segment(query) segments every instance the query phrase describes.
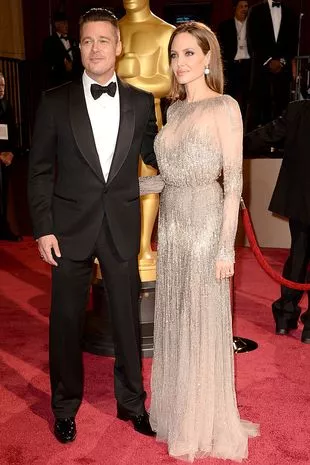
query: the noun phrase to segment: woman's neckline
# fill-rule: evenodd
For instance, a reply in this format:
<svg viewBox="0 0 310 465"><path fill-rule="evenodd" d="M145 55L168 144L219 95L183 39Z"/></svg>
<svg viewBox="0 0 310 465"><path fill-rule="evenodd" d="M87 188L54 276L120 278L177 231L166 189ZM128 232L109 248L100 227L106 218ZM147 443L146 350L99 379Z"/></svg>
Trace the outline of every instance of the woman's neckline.
<svg viewBox="0 0 310 465"><path fill-rule="evenodd" d="M207 101L209 101L221 98L225 96L227 94L222 94L211 97L206 97L202 99L197 100L190 102L189 103L186 99L182 100L181 101L181 102L187 104L185 105L190 105Z"/></svg>

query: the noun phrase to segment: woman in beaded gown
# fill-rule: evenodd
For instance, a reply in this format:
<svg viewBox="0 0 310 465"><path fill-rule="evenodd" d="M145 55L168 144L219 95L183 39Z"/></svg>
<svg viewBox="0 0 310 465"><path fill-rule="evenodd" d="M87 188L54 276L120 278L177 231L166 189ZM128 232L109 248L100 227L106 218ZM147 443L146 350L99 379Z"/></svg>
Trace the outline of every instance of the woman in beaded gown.
<svg viewBox="0 0 310 465"><path fill-rule="evenodd" d="M161 191L158 233L158 253L151 408L150 420L159 440L167 441L169 454L174 457L192 461L196 458L208 456L237 460L247 457L248 437L258 434L257 426L240 419L235 396L229 277L233 274L234 246L242 184L242 123L238 104L229 95L222 95L223 81L219 47L216 37L208 27L200 23L186 23L175 29L169 44L169 56L173 73L172 82L172 95L175 101L168 109L167 122L156 138L155 147L161 176L141 180L141 193ZM224 195L218 180L223 175Z"/></svg>

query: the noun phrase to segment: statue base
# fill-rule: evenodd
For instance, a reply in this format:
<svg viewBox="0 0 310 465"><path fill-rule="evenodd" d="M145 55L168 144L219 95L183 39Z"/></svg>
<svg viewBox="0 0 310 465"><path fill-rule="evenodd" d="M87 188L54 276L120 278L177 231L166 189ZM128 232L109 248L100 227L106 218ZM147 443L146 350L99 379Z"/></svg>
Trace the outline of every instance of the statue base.
<svg viewBox="0 0 310 465"><path fill-rule="evenodd" d="M112 329L110 316L107 297L102 279L97 279L93 284L92 288L93 302L93 309L86 312L86 317L83 342L83 350L93 354L105 356L114 356L114 344L112 334ZM154 319L155 295L155 281L142 282L139 299L140 317L141 343L142 357L149 358L153 357L153 341Z"/></svg>
<svg viewBox="0 0 310 465"><path fill-rule="evenodd" d="M140 278L142 283L147 283L151 282L156 281L156 259L139 259L138 264L139 262L139 270Z"/></svg>
<svg viewBox="0 0 310 465"><path fill-rule="evenodd" d="M252 351L258 348L258 344L254 341L249 339L236 336L234 336L233 339L233 347L234 353L244 353Z"/></svg>

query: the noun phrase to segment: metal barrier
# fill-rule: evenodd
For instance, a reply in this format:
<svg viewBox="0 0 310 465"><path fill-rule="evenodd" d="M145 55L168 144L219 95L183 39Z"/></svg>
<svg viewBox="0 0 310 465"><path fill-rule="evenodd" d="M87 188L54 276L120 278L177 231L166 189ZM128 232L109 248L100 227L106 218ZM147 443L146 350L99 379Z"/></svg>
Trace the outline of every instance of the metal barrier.
<svg viewBox="0 0 310 465"><path fill-rule="evenodd" d="M295 99L298 100L308 98L310 98L310 55L305 55L301 56L297 56L296 59L297 78L296 79L294 92L295 94Z"/></svg>

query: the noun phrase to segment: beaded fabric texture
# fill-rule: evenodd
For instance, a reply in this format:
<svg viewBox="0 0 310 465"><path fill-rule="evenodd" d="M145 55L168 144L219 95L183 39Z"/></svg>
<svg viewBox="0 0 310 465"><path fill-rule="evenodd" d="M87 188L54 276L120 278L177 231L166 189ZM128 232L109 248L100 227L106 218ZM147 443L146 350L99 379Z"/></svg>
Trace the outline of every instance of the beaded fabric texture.
<svg viewBox="0 0 310 465"><path fill-rule="evenodd" d="M169 454L174 457L190 461L207 456L236 460L246 459L248 452L248 437L258 435L258 426L240 419L235 396L231 314L229 280L225 279L218 282L215 277L215 260L234 260L234 246L242 184L242 120L237 102L227 95L195 102L177 101L168 109L167 122L156 138L155 147L161 176L141 180L141 193L161 192L158 234L158 253L151 405L150 414L151 425L157 434L157 439L167 442ZM218 181L223 174L223 189Z"/></svg>

